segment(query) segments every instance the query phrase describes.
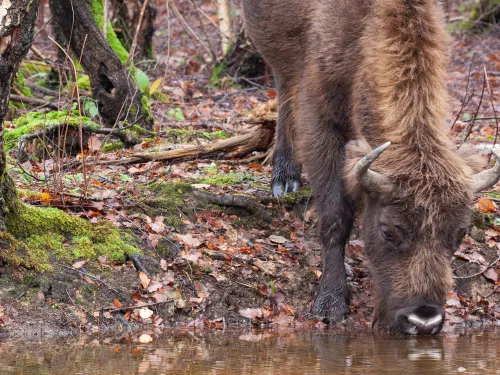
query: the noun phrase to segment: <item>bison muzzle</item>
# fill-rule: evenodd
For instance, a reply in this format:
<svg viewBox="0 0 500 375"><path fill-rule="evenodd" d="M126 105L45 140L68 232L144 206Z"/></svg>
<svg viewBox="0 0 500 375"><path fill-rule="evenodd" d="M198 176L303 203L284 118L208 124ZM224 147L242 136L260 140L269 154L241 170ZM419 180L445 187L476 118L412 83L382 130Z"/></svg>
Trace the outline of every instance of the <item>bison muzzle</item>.
<svg viewBox="0 0 500 375"><path fill-rule="evenodd" d="M249 36L272 68L277 88L279 109L271 191L277 196L300 188L301 164L307 172L315 195L321 241L324 249L323 271L319 292L311 310L314 314L333 322L343 318L348 312L348 288L344 263L344 248L350 234L356 210L361 212L365 252L376 287L374 324L401 334L437 334L443 326L445 297L451 288L451 258L463 239L469 224L471 202L474 194L496 183L500 177L500 155L496 155L497 167L479 173L475 156L465 151L456 151L446 135L448 46L450 42L446 29L443 10L438 0L243 0L246 25Z"/></svg>

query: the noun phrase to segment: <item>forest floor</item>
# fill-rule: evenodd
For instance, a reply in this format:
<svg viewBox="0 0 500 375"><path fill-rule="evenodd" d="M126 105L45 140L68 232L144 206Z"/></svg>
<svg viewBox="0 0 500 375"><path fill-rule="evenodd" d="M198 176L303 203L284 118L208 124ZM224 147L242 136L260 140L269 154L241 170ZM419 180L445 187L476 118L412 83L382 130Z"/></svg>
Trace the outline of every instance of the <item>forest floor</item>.
<svg viewBox="0 0 500 375"><path fill-rule="evenodd" d="M200 52L173 16L166 23L167 15L160 9L155 44L158 62L141 65L152 83L162 81L152 105L158 136L129 149L103 151L108 141L105 136L91 136L85 156L88 166L82 170L82 155L16 162L15 148L11 153L11 172L25 202L33 205L58 207L69 213L92 221L109 220L118 227L132 231L141 246L140 266L132 261L111 261L102 256L97 261L77 257L71 263L54 262L53 271L31 277L17 274L6 266L0 268L0 339L130 328L159 329L172 326L195 329L220 329L233 326L284 327L324 329L327 325L308 314L321 278L321 249L317 241L316 219L313 198L307 186L307 175L303 176L305 188L297 194L277 200L270 196L271 167L263 163L265 152L255 152L243 158L226 158L223 151L207 158L176 162L118 163L138 152L174 150L191 145L203 145L238 135L255 132L275 116L275 90L260 84L242 86L233 79L213 74L213 67L198 58ZM478 215L453 261L455 284L446 301L447 317L445 330L458 325L500 324L499 263L500 213L496 203L500 202L499 186L473 204ZM490 35L466 35L454 33L449 87L452 97L449 125L451 137L459 144L492 145L499 130L494 111L500 112L500 38ZM346 263L351 294L351 312L342 327L370 328L372 320L374 287L364 260L363 245L356 226L346 251ZM50 42L39 34L34 45L48 57L55 52ZM12 120L28 111L47 111L42 108L25 107L10 114ZM242 196L242 201L223 201L221 197ZM211 2L203 6L207 14L215 14ZM24 78L34 82L43 71ZM201 33L197 19L189 21ZM39 99L50 101L50 96L40 94ZM7 133L15 126L7 122ZM37 57L29 55L28 63Z"/></svg>

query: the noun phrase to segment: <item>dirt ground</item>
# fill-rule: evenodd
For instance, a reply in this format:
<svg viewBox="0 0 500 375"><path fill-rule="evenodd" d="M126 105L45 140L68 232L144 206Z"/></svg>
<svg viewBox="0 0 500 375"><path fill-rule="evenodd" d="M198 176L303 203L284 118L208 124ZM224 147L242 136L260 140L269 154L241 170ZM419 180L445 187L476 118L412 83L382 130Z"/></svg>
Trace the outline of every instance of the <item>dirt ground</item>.
<svg viewBox="0 0 500 375"><path fill-rule="evenodd" d="M324 324L308 314L321 277L321 251L318 241L313 198L304 175L305 188L294 196L278 200L271 198L269 188L271 167L263 163L266 153L256 152L242 159L223 159L214 154L209 158L174 163L158 162L123 165L99 164L89 170L86 199L82 198L82 170L74 166L79 156L68 156L64 161L63 184L42 178L54 164L53 160L32 160L13 166L11 173L20 189L40 192L21 196L29 204L60 207L70 213L93 221L110 219L116 226L133 231L144 253L140 257L119 262L100 257L96 260L75 259L69 263L54 261L52 272L36 275L18 273L6 265L0 266L0 340L76 333L172 326L196 329L219 329L235 326L327 328ZM142 68L152 81L163 79L160 91L164 96L153 100L152 104L158 137L129 149L93 152L92 160L110 162L126 158L133 152L180 148L191 144L207 144L216 139L252 132L259 127L259 120L274 116L276 91L260 84L235 85L235 77L213 77L213 66L200 59L200 50L187 36L176 18L160 6L155 39L155 50L159 62L144 62ZM500 200L500 189L497 185L485 198L474 202L475 216L468 235L453 261L455 284L446 301L447 315L446 328L500 323L500 298L498 276L500 213L496 205ZM451 136L459 146L464 140L473 145L492 145L499 134L494 112L499 110L500 39L493 34L469 35L454 31L449 89L452 95L449 125ZM374 287L364 262L363 245L356 227L346 250L346 263L351 294L351 314L343 324L353 327L371 328ZM39 34L34 45L48 55L55 52L50 42ZM241 195L248 197L242 204L224 204L211 198ZM199 19L190 13L187 5L181 2L186 19L201 34ZM214 4L207 2L201 7L208 14L215 14ZM207 27L207 36L217 39L217 29Z"/></svg>

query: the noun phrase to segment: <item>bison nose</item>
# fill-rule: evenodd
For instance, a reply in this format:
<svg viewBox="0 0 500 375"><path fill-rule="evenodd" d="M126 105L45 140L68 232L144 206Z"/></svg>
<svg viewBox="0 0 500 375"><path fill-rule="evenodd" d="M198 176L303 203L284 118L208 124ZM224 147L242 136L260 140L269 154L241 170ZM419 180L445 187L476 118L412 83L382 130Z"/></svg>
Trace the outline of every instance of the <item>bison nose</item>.
<svg viewBox="0 0 500 375"><path fill-rule="evenodd" d="M417 335L436 334L440 332L444 323L445 312L443 307L431 305L427 305L423 306L419 306L409 311L405 316L407 323L406 333L413 335Z"/></svg>

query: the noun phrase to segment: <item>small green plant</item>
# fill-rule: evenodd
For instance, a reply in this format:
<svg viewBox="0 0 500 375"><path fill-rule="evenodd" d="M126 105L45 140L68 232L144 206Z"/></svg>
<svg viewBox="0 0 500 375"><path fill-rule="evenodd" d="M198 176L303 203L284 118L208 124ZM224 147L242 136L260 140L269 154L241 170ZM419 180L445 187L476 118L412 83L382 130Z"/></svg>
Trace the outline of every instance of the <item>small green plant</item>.
<svg viewBox="0 0 500 375"><path fill-rule="evenodd" d="M168 116L174 118L175 118L176 121L185 121L185 118L182 109L178 107L174 108L176 109L170 109L168 113Z"/></svg>

